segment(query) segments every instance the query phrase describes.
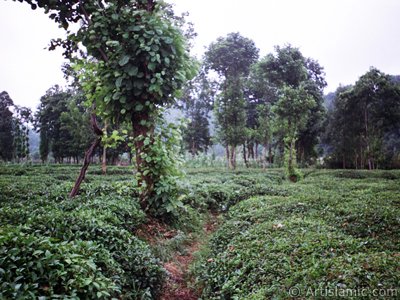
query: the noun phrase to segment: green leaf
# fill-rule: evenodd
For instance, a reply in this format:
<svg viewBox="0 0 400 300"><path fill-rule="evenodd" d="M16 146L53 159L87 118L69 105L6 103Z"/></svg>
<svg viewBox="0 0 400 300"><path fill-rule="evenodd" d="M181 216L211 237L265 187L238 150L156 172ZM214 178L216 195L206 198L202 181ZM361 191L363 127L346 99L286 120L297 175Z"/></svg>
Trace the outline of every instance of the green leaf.
<svg viewBox="0 0 400 300"><path fill-rule="evenodd" d="M152 71L154 71L156 67L156 64L154 62L150 62L148 65L148 69Z"/></svg>
<svg viewBox="0 0 400 300"><path fill-rule="evenodd" d="M141 30L141 26L136 26L138 25L134 26L130 26L128 29L128 30L133 31L140 31Z"/></svg>
<svg viewBox="0 0 400 300"><path fill-rule="evenodd" d="M138 67L136 66L130 66L127 71L130 77L131 76L136 76L138 73Z"/></svg>
<svg viewBox="0 0 400 300"><path fill-rule="evenodd" d="M143 109L143 105L139 103L139 105L138 103L135 107L135 111L142 111Z"/></svg>
<svg viewBox="0 0 400 300"><path fill-rule="evenodd" d="M127 113L126 112L126 109L121 109L120 113L123 114Z"/></svg>
<svg viewBox="0 0 400 300"><path fill-rule="evenodd" d="M126 65L129 61L130 60L130 56L128 55L124 55L119 61L119 65L122 66Z"/></svg>
<svg viewBox="0 0 400 300"><path fill-rule="evenodd" d="M119 77L115 82L116 87L119 88L121 87L123 79L122 77Z"/></svg>

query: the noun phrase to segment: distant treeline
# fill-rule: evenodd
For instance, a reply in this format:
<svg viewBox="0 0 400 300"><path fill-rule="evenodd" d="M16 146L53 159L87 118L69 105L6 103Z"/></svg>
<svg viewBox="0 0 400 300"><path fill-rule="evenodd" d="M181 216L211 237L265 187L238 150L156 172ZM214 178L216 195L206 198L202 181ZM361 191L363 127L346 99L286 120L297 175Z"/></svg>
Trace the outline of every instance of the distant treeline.
<svg viewBox="0 0 400 300"><path fill-rule="evenodd" d="M391 76L371 67L353 86L340 86L335 92L324 96L322 91L326 85L324 71L317 61L303 56L299 49L291 46L276 47L275 52L260 59L253 41L233 33L211 44L205 54L200 72L194 79L188 82L175 106L187 120L183 133L182 152L189 152L192 157L209 152L213 143L224 146L228 166L235 168L237 157L247 165L280 166L284 164L306 166L320 164L326 167L371 169L400 167L400 76ZM66 90L54 85L41 99L40 105L34 115L28 109L15 106L7 92L2 92L0 100L0 159L4 161L19 161L29 159L29 127L40 133L39 157L44 163L51 156L56 163L71 162L79 163L94 137L89 122L91 107L85 106L86 97L78 87L72 87ZM131 125L108 124L97 118L106 133L103 139L103 148L98 151L99 161L103 155L110 164L117 162L123 153L128 153L125 158L131 158Z"/></svg>

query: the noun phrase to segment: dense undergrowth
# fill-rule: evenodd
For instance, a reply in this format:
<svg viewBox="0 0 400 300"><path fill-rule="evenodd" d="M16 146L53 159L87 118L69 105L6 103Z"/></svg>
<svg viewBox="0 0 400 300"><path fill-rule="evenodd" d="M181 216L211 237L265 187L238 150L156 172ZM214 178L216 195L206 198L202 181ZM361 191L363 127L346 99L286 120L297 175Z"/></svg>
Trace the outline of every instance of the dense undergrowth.
<svg viewBox="0 0 400 300"><path fill-rule="evenodd" d="M203 299L282 299L295 298L308 299L312 298L319 299L326 297L362 299L394 298L399 295L400 269L400 173L396 171L319 171L307 175L303 181L295 184L285 182L277 186L272 185L271 189L278 189L279 193L251 197L231 207L223 224L210 240L209 247L204 250L193 268L199 285L203 290Z"/></svg>
<svg viewBox="0 0 400 300"><path fill-rule="evenodd" d="M0 299L66 298L71 299L158 299L167 275L162 263L171 259L171 254L181 249L202 228L202 220L208 211L224 212L225 220L193 265L193 274L204 299L289 299L288 290L296 287L304 294L307 288L328 287L382 289L394 289L399 281L399 236L400 172L326 171L307 172L304 180L296 184L285 182L282 170L239 170L233 173L221 168L191 169L187 171L187 179L182 185L185 206L177 219L169 222L168 229L150 231L153 220L149 220L139 207L131 167L110 167L107 176L102 176L99 169L92 167L78 197L70 200L67 195L80 168L72 166L0 166Z"/></svg>

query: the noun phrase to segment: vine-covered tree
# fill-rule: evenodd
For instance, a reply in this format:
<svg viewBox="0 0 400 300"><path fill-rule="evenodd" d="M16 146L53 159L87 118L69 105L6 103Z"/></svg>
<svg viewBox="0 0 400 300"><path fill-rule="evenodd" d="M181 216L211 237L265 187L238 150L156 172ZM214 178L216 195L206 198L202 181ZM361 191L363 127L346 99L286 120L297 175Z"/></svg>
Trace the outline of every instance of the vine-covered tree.
<svg viewBox="0 0 400 300"><path fill-rule="evenodd" d="M159 163L156 157L150 156L151 148L155 143L154 129L159 107L173 103L177 92L187 80L194 76L196 67L188 53L186 36L181 28L184 22L182 18L175 17L171 7L161 1L149 0L135 0L77 1L25 0L34 8L43 7L57 23L68 30L70 23L79 23L78 31L69 33L67 40L57 40L52 42L51 49L60 45L64 47L66 56L71 58L75 68L80 74L79 79L88 99L95 107L96 113L114 122L126 121L132 123L135 149L138 183L140 190L140 203L143 209L157 208L158 205L165 205L159 198L161 191L155 192L155 184L164 178L155 165ZM85 165L77 181L77 186L83 178L89 160L85 158ZM98 138L88 153L88 157L100 142ZM82 58L77 51L80 44L84 46ZM76 195L76 188L71 192L71 196ZM101 135L102 131L96 126L96 131Z"/></svg>
<svg viewBox="0 0 400 300"><path fill-rule="evenodd" d="M215 115L217 123L217 131L220 142L225 146L227 156L228 166L232 168L236 167L236 147L244 143L246 136L246 105L244 80L249 74L250 67L258 58L259 51L256 47L253 41L240 35L239 33L230 33L225 37L221 37L211 44L205 54L205 65L207 70L213 70L219 75L222 82L220 88L221 92L218 96L215 103Z"/></svg>

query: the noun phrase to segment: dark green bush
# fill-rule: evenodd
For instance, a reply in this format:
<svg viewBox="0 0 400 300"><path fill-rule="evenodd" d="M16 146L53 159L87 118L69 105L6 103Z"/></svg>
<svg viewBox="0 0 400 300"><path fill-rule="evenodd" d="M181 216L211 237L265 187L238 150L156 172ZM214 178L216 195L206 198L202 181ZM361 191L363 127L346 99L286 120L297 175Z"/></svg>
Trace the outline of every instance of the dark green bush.
<svg viewBox="0 0 400 300"><path fill-rule="evenodd" d="M58 240L67 241L81 240L86 241L92 241L110 252L112 257L123 272L120 275L123 294L128 294L132 291L139 291L130 296L134 298L142 295L143 291L151 291L151 295L155 296L160 289L163 279L163 270L158 261L152 254L148 246L130 233L122 228L120 224L113 225L107 214L101 213L88 209L81 209L74 211L65 213L61 211L53 211L30 219L29 223L22 228L24 232L40 234L44 236L49 236Z"/></svg>
<svg viewBox="0 0 400 300"><path fill-rule="evenodd" d="M41 297L77 299L108 299L119 294L119 275L121 271L108 252L92 242L77 241L71 242L57 242L50 238L29 234L25 234L16 230L7 231L3 228L0 235L0 298L5 299L33 299Z"/></svg>

